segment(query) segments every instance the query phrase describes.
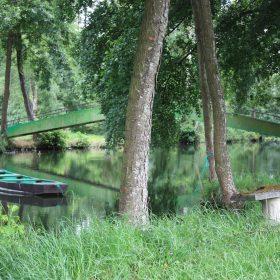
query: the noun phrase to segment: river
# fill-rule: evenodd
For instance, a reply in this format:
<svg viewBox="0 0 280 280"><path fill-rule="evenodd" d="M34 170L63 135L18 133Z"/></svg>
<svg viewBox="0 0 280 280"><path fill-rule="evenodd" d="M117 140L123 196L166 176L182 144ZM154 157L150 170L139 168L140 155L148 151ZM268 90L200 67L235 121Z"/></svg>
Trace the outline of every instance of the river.
<svg viewBox="0 0 280 280"><path fill-rule="evenodd" d="M16 198L0 195L1 204L8 206L10 215L19 216L22 222L50 229L54 228L64 221L71 221L79 227L86 226L93 216L100 217L108 217L117 211L118 200L121 172L122 152L109 153L102 151L89 150L85 151L50 152L41 154L33 153L21 153L9 155L1 155L0 160L0 168L26 175L47 179L56 180L67 183L69 187L64 198L29 199L25 201ZM166 150L156 149L151 152L149 183L149 206L152 212L157 215L165 214L180 213L191 207L200 203L203 193L203 187L197 177L207 178L207 172L203 171L205 167L205 153L204 144L195 147L181 148ZM280 145L273 143L257 144L233 144L229 146L230 155L234 177L239 178L239 182L251 180L254 188L265 183L269 179L280 180Z"/></svg>

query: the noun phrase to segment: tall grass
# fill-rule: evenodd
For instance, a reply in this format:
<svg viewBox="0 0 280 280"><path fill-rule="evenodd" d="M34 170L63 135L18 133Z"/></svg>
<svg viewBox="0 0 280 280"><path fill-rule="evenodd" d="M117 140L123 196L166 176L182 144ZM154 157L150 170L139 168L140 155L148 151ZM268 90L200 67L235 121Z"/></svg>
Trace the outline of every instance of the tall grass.
<svg viewBox="0 0 280 280"><path fill-rule="evenodd" d="M132 227L120 221L102 221L93 219L87 229L79 230L71 225L65 225L61 231L49 233L27 229L24 235L20 234L11 235L9 240L0 239L0 279L50 279L54 280L79 279L239 279L279 279L280 271L280 236L277 226L267 224L262 218L260 207L253 203L245 212L237 213L199 209L192 210L185 216L170 219L166 218L152 220L150 227L143 231Z"/></svg>

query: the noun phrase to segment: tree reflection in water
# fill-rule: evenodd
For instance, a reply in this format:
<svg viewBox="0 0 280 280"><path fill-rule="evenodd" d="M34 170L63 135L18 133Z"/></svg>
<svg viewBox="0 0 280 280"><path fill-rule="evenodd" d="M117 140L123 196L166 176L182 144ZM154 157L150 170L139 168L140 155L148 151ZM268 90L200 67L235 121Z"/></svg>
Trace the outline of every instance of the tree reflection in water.
<svg viewBox="0 0 280 280"><path fill-rule="evenodd" d="M35 153L4 155L0 157L0 168L9 169L15 172L36 177L62 181L69 185L69 190L67 194L68 204L54 207L40 207L33 205L26 205L17 208L23 223L29 223L40 224L46 228L51 229L57 226L64 220L78 223L93 216L102 217L113 217L118 210L118 191L120 183L122 152L110 153L103 151L68 151L64 153L43 153L39 156ZM201 197L200 187L196 192L197 178L195 168L202 170L205 159L204 143L196 147L188 147L184 149L155 149L151 152L149 182L149 207L151 212L157 215L174 214L180 212L189 207L200 203ZM279 183L280 179L280 146L275 144L235 144L228 147L233 168L233 172L239 188L243 188L244 182L248 185L248 180L252 187L267 183L267 178ZM14 204L2 202L2 212L7 210ZM203 178L207 183L207 174Z"/></svg>

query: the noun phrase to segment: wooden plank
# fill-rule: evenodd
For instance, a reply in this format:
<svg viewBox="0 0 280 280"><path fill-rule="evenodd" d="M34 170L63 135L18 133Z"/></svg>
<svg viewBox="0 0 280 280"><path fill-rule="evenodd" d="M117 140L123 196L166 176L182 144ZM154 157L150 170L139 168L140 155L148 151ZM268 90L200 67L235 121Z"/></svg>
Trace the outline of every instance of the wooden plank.
<svg viewBox="0 0 280 280"><path fill-rule="evenodd" d="M261 187L256 190L249 193L240 193L236 195L235 195L233 199L237 201L259 201L271 199L276 198L280 198L280 186L278 185L274 186L265 186Z"/></svg>
<svg viewBox="0 0 280 280"><path fill-rule="evenodd" d="M279 198L280 196L280 191L269 191L271 192L267 192L257 193L255 195L255 200L257 201L270 199L275 198Z"/></svg>

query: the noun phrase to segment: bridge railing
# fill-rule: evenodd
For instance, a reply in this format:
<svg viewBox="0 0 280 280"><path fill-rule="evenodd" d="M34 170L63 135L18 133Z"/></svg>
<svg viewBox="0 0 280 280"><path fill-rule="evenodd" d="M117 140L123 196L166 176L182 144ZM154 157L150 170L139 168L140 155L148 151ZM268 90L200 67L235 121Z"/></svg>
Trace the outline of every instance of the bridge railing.
<svg viewBox="0 0 280 280"><path fill-rule="evenodd" d="M90 102L83 102L85 103L76 104L73 106L63 107L52 110L47 112L43 112L36 115L36 120L48 118L54 116L62 115L70 112L77 111L85 109L94 108L98 108L101 106L96 103ZM241 110L237 111L232 111L228 112L231 114L235 114L247 116L258 119L270 121L278 123L280 123L280 113L278 114L265 111L248 108L242 108ZM29 120L27 116L18 115L14 115L8 119L8 126L10 126L22 123L29 122ZM0 117L1 115L1 109L0 111ZM1 118L0 121L1 123Z"/></svg>
<svg viewBox="0 0 280 280"><path fill-rule="evenodd" d="M263 120L265 120L273 122L280 123L280 114L273 113L265 111L252 109L250 108L244 108L239 111L231 112L229 113L235 114L247 116L258 119Z"/></svg>
<svg viewBox="0 0 280 280"><path fill-rule="evenodd" d="M47 112L43 112L36 115L35 120L45 119L51 117L65 114L71 112L76 111L93 108L99 108L99 105L95 104L97 103L92 103L86 102L88 103L81 103L77 105L70 107L63 107L52 110ZM27 116L18 115L14 115L7 121L8 126L10 126L23 123L28 122L30 121ZM0 121L1 123L1 118Z"/></svg>

